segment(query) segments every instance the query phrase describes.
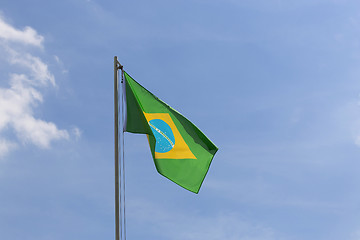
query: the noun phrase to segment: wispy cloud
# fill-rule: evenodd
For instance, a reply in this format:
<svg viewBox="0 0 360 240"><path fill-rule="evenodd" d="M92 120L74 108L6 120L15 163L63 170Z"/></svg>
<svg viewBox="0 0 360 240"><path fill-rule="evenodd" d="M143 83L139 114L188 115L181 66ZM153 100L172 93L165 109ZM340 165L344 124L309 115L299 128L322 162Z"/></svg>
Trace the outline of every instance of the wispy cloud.
<svg viewBox="0 0 360 240"><path fill-rule="evenodd" d="M40 35L32 27L25 27L22 31L9 24L0 16L0 49L4 53L0 58L8 63L9 69L14 66L14 71L8 73L8 79L1 79L3 83L5 80L8 84L8 87L0 88L0 134L3 135L0 139L0 147L1 157L5 156L8 152L16 148L19 143L23 144L30 143L42 148L48 148L53 140L69 139L69 134L67 130L61 130L53 123L35 117L34 110L44 100L41 92L46 87L56 87L55 76L49 71L48 66L41 58L30 53L29 44L33 48L44 49L43 43L44 37ZM10 131L14 135L13 139L7 139L4 135ZM80 131L80 129L75 134L78 139Z"/></svg>
<svg viewBox="0 0 360 240"><path fill-rule="evenodd" d="M51 83L54 87L55 85L55 79L48 69L48 67L40 58L30 55L32 54L26 53L20 53L12 49L8 48L7 51L9 54L9 62L14 65L17 65L26 69L31 78L31 85L40 86L45 86L49 83Z"/></svg>
<svg viewBox="0 0 360 240"><path fill-rule="evenodd" d="M22 30L17 29L12 26L4 21L2 17L0 15L0 38L9 42L16 42L28 45L31 45L43 48L43 43L44 37L40 35L32 28L28 26L26 27Z"/></svg>
<svg viewBox="0 0 360 240"><path fill-rule="evenodd" d="M60 67L62 69L62 73L64 74L68 73L68 72L67 68L66 70L63 63L60 58L56 55L54 55L54 58L56 62Z"/></svg>

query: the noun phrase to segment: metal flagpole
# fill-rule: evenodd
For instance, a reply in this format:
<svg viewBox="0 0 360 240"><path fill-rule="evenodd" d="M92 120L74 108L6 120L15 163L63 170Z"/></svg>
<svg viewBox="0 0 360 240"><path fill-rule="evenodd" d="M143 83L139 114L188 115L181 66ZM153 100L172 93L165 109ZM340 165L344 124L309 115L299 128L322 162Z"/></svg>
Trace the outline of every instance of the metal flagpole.
<svg viewBox="0 0 360 240"><path fill-rule="evenodd" d="M118 61L116 55L114 58L114 123L115 161L115 229L115 240L126 239L126 231L125 208L125 173L124 152L124 148L123 113L123 95L121 95L120 108L120 122L119 119L119 90L118 71L120 68L121 72L122 79L121 83L123 83L123 67ZM119 166L119 149L121 148L120 164ZM119 136L119 122L121 126L121 133ZM121 147L119 148L119 141L119 137L121 142Z"/></svg>
<svg viewBox="0 0 360 240"><path fill-rule="evenodd" d="M114 58L114 139L115 147L114 145L115 155L115 240L120 240L119 217L119 154L118 131L119 133L118 125L119 121L118 116L118 67L118 61L116 55Z"/></svg>

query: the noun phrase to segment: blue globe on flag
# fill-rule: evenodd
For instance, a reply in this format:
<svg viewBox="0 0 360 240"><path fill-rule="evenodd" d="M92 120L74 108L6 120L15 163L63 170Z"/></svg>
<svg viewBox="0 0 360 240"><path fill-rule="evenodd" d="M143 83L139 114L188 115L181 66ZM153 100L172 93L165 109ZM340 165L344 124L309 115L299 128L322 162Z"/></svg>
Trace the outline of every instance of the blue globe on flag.
<svg viewBox="0 0 360 240"><path fill-rule="evenodd" d="M152 131L156 140L155 151L156 152L160 153L164 153L168 152L174 148L175 142L175 138L172 130L170 126L164 121L160 119L154 119L149 121L149 124Z"/></svg>

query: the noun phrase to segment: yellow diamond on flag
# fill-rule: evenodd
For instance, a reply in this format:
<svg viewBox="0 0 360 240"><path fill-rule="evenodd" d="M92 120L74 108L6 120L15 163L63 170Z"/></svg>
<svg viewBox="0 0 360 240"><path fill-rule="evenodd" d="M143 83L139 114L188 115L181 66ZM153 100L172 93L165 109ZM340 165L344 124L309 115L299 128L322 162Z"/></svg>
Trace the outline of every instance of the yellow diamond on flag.
<svg viewBox="0 0 360 240"><path fill-rule="evenodd" d="M155 151L155 158L158 159L196 159L196 158L188 146L179 132L171 117L168 113L144 113L147 121L153 133L156 140Z"/></svg>

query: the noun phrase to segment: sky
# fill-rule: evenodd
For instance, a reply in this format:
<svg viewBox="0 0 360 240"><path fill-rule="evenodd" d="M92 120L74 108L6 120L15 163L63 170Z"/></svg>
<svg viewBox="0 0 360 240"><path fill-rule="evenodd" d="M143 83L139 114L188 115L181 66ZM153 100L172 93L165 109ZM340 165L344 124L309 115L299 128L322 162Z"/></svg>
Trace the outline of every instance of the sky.
<svg viewBox="0 0 360 240"><path fill-rule="evenodd" d="M122 1L102 0L24 1L2 0L0 4L0 237L9 240L115 239L114 204L113 61L115 55L134 79L197 125L219 148L199 193L191 193L158 174L153 163L146 136L125 133L126 203L127 239L208 240L222 239L235 240L360 240L360 2L353 0L224 0Z"/></svg>

